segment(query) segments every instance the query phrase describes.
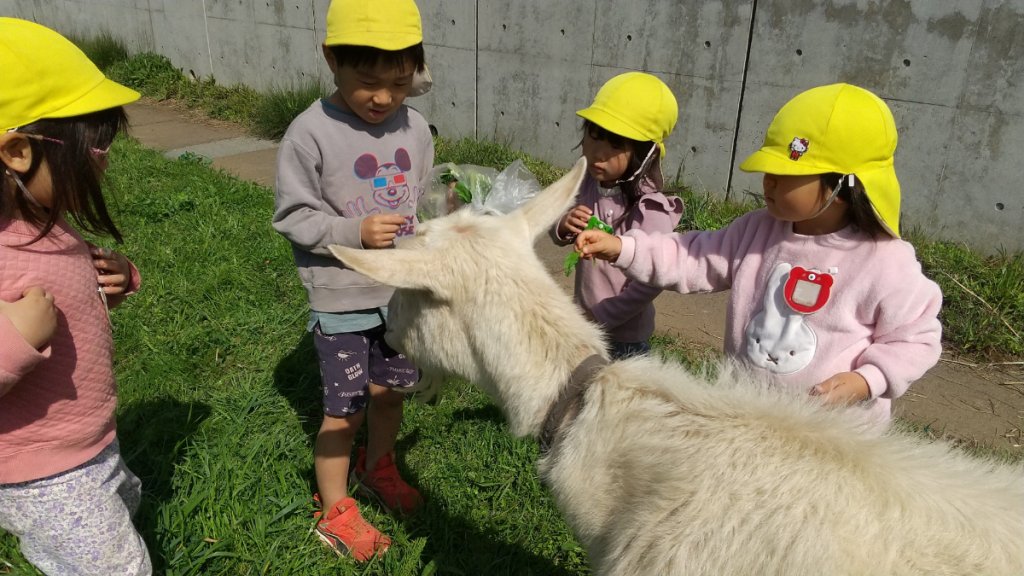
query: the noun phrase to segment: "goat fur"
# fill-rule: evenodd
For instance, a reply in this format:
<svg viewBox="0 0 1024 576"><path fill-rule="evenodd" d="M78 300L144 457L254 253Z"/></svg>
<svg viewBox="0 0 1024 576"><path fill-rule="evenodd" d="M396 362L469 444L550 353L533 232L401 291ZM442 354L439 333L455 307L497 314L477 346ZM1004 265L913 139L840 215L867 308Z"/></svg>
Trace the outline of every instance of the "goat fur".
<svg viewBox="0 0 1024 576"><path fill-rule="evenodd" d="M596 575L664 575L1024 575L1024 467L966 455L942 442L931 442L896 431L878 432L853 409L828 409L811 399L765 385L741 368L724 363L713 380L652 356L613 362L598 373L584 395L582 410L537 467L588 556ZM516 211L504 216L475 214L466 209L420 225L415 236L392 250L374 251L331 247L332 252L347 266L396 289L389 311L387 341L410 357L434 384L450 373L474 382L498 405L515 435L537 437L549 407L567 384L572 369L592 353L607 357L600 329L586 319L545 270L532 245L572 204L586 165L582 159L571 172Z"/></svg>

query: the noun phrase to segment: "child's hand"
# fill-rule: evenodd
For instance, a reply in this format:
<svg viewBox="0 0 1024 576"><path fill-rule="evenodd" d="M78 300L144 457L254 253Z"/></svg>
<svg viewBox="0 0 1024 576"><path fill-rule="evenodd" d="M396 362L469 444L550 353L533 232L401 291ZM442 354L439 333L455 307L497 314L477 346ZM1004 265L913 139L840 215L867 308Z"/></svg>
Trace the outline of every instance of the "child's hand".
<svg viewBox="0 0 1024 576"><path fill-rule="evenodd" d="M596 258L613 262L617 259L621 251L622 243L621 239L616 236L594 229L582 231L578 236L575 242L575 248L581 255L584 259Z"/></svg>
<svg viewBox="0 0 1024 576"><path fill-rule="evenodd" d="M587 228L588 221L593 212L591 209L584 205L578 205L571 210L560 222L558 232L559 236L565 238L577 235Z"/></svg>
<svg viewBox="0 0 1024 576"><path fill-rule="evenodd" d="M53 295L37 286L25 290L22 298L12 303L0 300L0 314L7 316L21 336L32 346L38 350L46 346L52 337L57 327L57 310L53 302Z"/></svg>
<svg viewBox="0 0 1024 576"><path fill-rule="evenodd" d="M393 246L395 238L402 225L406 222L406 218L399 214L375 214L367 217L361 222L360 231L360 237L362 244L365 248L387 248Z"/></svg>
<svg viewBox="0 0 1024 576"><path fill-rule="evenodd" d="M868 399L870 395L870 390L867 381L857 372L844 372L835 375L812 387L809 393L813 396L822 396L825 403L831 405L850 405Z"/></svg>
<svg viewBox="0 0 1024 576"><path fill-rule="evenodd" d="M98 277L98 283L103 292L109 296L125 294L131 279L131 266L127 259L120 253L104 248L93 246L91 250L93 264L97 271Z"/></svg>

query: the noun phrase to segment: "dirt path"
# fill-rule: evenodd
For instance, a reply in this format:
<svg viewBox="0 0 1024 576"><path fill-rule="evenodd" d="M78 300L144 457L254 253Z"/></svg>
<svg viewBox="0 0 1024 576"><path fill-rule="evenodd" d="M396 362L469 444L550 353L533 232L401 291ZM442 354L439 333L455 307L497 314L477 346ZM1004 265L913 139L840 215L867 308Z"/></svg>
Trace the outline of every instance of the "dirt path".
<svg viewBox="0 0 1024 576"><path fill-rule="evenodd" d="M944 354L943 359L894 404L896 415L925 428L935 437L944 437L967 443L1024 453L1024 365L978 366ZM657 330L689 343L721 350L727 293L683 295L664 291L655 302L657 310ZM572 279L561 274L561 263L568 249L556 247L544 237L537 242L538 255L568 291L572 292Z"/></svg>

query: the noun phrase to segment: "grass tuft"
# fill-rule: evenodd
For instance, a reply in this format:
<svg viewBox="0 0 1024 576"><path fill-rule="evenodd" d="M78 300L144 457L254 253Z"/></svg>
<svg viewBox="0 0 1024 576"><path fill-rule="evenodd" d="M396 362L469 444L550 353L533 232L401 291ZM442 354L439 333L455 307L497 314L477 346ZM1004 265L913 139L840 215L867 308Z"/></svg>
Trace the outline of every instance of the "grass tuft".
<svg viewBox="0 0 1024 576"><path fill-rule="evenodd" d="M101 33L100 35L86 39L69 38L74 44L78 46L95 65L101 70L106 70L115 64L129 59L128 50L120 40L108 33Z"/></svg>
<svg viewBox="0 0 1024 576"><path fill-rule="evenodd" d="M315 101L327 95L320 83L310 82L297 88L285 90L284 89L274 90L262 96L255 111L253 121L253 129L256 134L262 137L279 140L284 134L292 120L311 105Z"/></svg>

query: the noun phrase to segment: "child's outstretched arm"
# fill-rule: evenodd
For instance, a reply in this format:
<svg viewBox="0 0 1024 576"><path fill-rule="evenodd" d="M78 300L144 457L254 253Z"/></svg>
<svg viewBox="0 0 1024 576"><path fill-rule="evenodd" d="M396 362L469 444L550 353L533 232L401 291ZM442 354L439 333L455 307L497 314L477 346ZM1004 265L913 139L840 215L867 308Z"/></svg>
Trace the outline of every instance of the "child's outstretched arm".
<svg viewBox="0 0 1024 576"><path fill-rule="evenodd" d="M595 229L583 230L577 237L575 244L575 249L580 253L582 258L587 259L595 258L608 261L613 262L618 258L621 252L622 244L622 240L617 236Z"/></svg>
<svg viewBox="0 0 1024 576"><path fill-rule="evenodd" d="M40 287L36 286L25 290L22 298L14 302L0 301L0 347L4 351L0 355L0 395L5 394L9 389L34 368L45 356L38 351L47 346L57 328L57 311L53 301L53 296Z"/></svg>

